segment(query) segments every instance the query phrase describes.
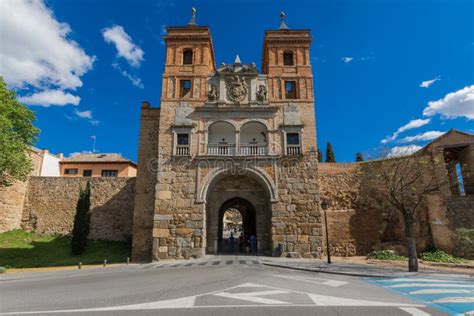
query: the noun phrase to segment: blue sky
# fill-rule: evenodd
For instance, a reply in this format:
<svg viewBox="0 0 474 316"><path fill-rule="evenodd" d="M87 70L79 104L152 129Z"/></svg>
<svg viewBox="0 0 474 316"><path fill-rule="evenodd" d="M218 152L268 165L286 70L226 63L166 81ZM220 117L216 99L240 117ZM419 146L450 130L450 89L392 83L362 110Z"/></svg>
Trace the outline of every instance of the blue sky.
<svg viewBox="0 0 474 316"><path fill-rule="evenodd" d="M311 55L315 84L318 145L324 151L328 141L332 142L337 161L353 161L356 151L373 155L382 148L392 148L392 154L410 152L451 128L474 132L474 1L297 1L188 1L50 0L46 1L4 0L0 16L0 74L37 115L37 125L42 131L36 146L67 154L92 150L92 135L96 135L96 149L101 152L118 152L136 161L141 100L148 100L155 106L159 105L165 48L162 39L165 25L187 25L192 5L197 8L197 23L211 28L217 64L232 62L238 53L244 63L256 62L260 69L264 30L278 28L280 11L286 12L286 24L292 29L307 28L312 30L313 40Z"/></svg>

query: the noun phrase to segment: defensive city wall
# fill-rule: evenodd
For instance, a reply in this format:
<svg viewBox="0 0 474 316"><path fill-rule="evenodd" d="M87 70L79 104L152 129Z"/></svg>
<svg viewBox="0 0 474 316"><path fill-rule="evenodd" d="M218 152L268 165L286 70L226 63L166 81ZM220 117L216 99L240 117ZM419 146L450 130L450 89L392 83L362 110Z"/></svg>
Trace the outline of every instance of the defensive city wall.
<svg viewBox="0 0 474 316"><path fill-rule="evenodd" d="M133 206L135 191L135 178L78 178L56 177L43 177L33 176L25 183L18 183L5 189L0 189L0 232L21 228L26 230L49 234L59 234L66 235L71 233L73 225L80 188L85 187L87 180L91 181L92 188L91 199L91 217L89 238L101 240L130 240L132 233Z"/></svg>
<svg viewBox="0 0 474 316"><path fill-rule="evenodd" d="M21 228L42 233L71 234L80 187L90 180L92 185L91 208L92 212L90 234L90 239L113 240L130 240L132 232L134 205L154 200L154 196L147 197L147 191L135 192L136 178L88 178L43 177L33 176L26 182L19 182L11 186L0 190L0 232ZM361 199L361 184L360 169L374 162L361 163L319 163L319 188L321 197L328 200L328 230L332 254L340 256L364 255L375 249L393 249L400 253L405 253L405 244L403 220L398 212L390 209L379 209L367 206ZM474 225L474 199L472 183L474 159L474 146L470 145L456 158L464 163L463 173L466 195L457 195L452 183L448 183L437 192L426 199L417 215L415 230L417 245L420 250L433 246L464 257L473 258L472 234ZM437 169L443 177L452 178L448 168L443 166ZM427 159L432 159L440 151L435 148L425 155ZM153 167L142 163L142 167L152 172ZM152 236L146 232L142 233L147 236Z"/></svg>

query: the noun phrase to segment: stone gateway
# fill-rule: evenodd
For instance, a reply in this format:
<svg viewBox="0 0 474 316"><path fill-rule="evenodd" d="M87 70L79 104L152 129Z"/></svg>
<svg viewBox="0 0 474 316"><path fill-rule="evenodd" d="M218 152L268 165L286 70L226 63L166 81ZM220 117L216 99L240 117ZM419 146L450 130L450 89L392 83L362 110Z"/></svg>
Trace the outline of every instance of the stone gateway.
<svg viewBox="0 0 474 316"><path fill-rule="evenodd" d="M286 28L265 31L263 45L262 72L258 71L254 63L244 64L238 55L233 64L223 64L216 69L210 28L197 26L194 22L184 27L168 27L164 37L166 44L166 57L160 107L154 108L144 101L142 108L133 232L133 260L138 261L155 259L198 257L219 252L222 248L223 215L229 209L237 210L242 214L244 238L256 237L256 252L269 255L290 255L298 257L321 257L322 230L319 206L318 165L315 153L316 137L312 70L309 51L312 38L309 30L290 30Z"/></svg>
<svg viewBox="0 0 474 316"><path fill-rule="evenodd" d="M380 166L402 157L354 163L318 163L313 78L309 52L312 39L309 30L290 30L282 20L279 30L266 30L264 35L261 72L254 63L244 63L238 55L233 63L216 66L210 28L197 26L194 13L189 26L168 28L165 36L166 58L162 81L160 107L153 107L146 101L142 102L136 178L43 177L36 168L28 180L0 190L0 232L20 228L45 233L71 234L79 190L90 179L92 186L90 239L132 240L132 260L136 262L165 259L192 258L234 250L277 256L320 258L327 249L320 201L326 200L329 243L331 253L338 256L367 255L371 250L392 249L401 254L407 252L403 220L397 210L367 203L367 188L362 174L372 166ZM473 258L474 216L474 135L455 130L451 130L413 154L432 166L431 171L440 184L439 189L427 196L416 213L414 232L419 251L434 247L456 255ZM35 167L41 157L35 154L31 156Z"/></svg>

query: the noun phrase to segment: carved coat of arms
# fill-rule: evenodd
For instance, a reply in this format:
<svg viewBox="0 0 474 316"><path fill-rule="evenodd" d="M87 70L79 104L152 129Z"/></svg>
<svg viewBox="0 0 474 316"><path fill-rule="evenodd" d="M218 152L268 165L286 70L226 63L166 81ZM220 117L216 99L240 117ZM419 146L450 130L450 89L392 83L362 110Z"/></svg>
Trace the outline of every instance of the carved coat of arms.
<svg viewBox="0 0 474 316"><path fill-rule="evenodd" d="M236 75L226 80L226 87L227 95L228 99L234 102L235 103L239 103L243 101L247 97L248 93L248 85L244 77L240 78L242 77Z"/></svg>

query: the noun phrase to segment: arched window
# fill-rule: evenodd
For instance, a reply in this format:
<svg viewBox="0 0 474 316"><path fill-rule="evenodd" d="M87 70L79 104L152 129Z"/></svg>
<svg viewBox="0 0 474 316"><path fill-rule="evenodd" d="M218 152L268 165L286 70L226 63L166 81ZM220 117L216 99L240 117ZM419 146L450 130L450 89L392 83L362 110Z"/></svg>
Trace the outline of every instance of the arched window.
<svg viewBox="0 0 474 316"><path fill-rule="evenodd" d="M285 66L290 66L294 65L294 61L293 52L289 51L285 51L283 55L283 62Z"/></svg>
<svg viewBox="0 0 474 316"><path fill-rule="evenodd" d="M219 121L209 126L208 133L207 155L214 155L227 156L235 154L236 142L236 138L235 129L233 125L227 122Z"/></svg>
<svg viewBox="0 0 474 316"><path fill-rule="evenodd" d="M245 155L266 155L268 152L267 148L268 144L268 140L267 139L268 133L267 129L265 125L259 122L252 121L245 124L241 127L240 140L240 154Z"/></svg>
<svg viewBox="0 0 474 316"><path fill-rule="evenodd" d="M185 65L189 65L193 64L193 51L190 49L185 49L183 52L183 64Z"/></svg>

